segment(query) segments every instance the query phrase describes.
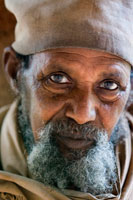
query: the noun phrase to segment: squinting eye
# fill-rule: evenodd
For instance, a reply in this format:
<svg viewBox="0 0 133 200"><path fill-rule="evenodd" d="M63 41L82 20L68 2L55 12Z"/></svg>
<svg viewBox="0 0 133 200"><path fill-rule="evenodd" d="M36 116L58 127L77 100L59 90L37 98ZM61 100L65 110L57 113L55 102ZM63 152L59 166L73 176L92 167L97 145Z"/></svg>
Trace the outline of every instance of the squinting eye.
<svg viewBox="0 0 133 200"><path fill-rule="evenodd" d="M60 84L70 83L69 82L69 81L64 75L58 74L53 74L55 75L51 75L50 78L53 82Z"/></svg>
<svg viewBox="0 0 133 200"><path fill-rule="evenodd" d="M108 90L114 90L118 89L118 86L115 82L111 81L105 81L100 84L100 88L102 88Z"/></svg>

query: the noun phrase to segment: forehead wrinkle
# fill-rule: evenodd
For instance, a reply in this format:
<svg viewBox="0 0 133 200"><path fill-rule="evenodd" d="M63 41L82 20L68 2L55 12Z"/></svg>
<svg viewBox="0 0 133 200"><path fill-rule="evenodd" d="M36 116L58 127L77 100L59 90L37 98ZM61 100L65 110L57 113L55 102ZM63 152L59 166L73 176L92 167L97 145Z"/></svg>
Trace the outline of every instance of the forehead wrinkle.
<svg viewBox="0 0 133 200"><path fill-rule="evenodd" d="M68 57L62 56L64 57L55 58L55 60L60 59L58 60L63 59L66 61L71 62L77 65L77 66L80 65L85 67L86 66L89 70L89 66L90 67L94 69L97 67L109 67L111 66L118 67L116 66L124 68L128 66L128 63L127 63L121 59L115 57L113 58L106 56L108 57L104 56L99 56L95 55L94 57L94 55L90 57L88 57L84 55L76 54L74 52L75 56L73 57ZM83 60L78 57L81 56L83 57ZM68 63L68 65L70 64L71 66L71 63ZM68 52L67 54L69 54ZM85 60L85 64L84 62Z"/></svg>
<svg viewBox="0 0 133 200"><path fill-rule="evenodd" d="M60 52L52 52L51 56L49 52L48 51L45 55L48 54L48 58L47 58L44 56L44 58L41 58L43 57L43 53L42 53L40 62L39 63L40 66L41 61L43 61L43 59L46 61L42 66L39 67L40 69L41 67L44 74L51 71L51 72L54 70L60 71L64 71L64 70L70 74L72 74L75 69L78 70L79 67L81 69L80 74L83 72L81 72L83 68L82 67L84 66L84 69L89 70L89 66L90 67L94 69L98 67L100 67L99 69L102 71L101 67L109 67L109 65L119 67L124 66L122 69L129 64L123 61L118 58L114 57L110 57L110 55L105 56L103 55L94 55L88 58L88 60L86 56L87 55L81 55L80 53ZM87 60L84 65L84 60L78 58L81 56ZM58 55L61 53L63 56ZM74 55L75 56L70 56L72 55ZM75 67L71 66L74 65ZM53 58L52 56L53 53ZM46 58L46 60L44 59L45 58ZM96 58L98 59L93 59ZM56 55L57 53L57 57ZM69 56L67 56L68 54ZM67 55L64 55L65 54Z"/></svg>
<svg viewBox="0 0 133 200"><path fill-rule="evenodd" d="M57 59L55 58L45 65L44 65L42 69L43 73L47 73L52 72L55 70L56 72L56 70L58 71L69 72L67 73L71 74L79 69L81 70L83 66L83 62L80 61L82 60L78 61L75 59L70 59L68 60L67 58L67 61L63 62L64 58L61 58ZM62 59L62 61L60 60Z"/></svg>
<svg viewBox="0 0 133 200"><path fill-rule="evenodd" d="M58 67L58 66L62 68L65 67L67 68L68 67L64 65L66 65L66 61L71 62L77 65L84 65L83 61L80 58L79 60L79 55L80 56L85 57L83 58L87 59L86 66L90 65L89 64L89 60L91 65L91 66L95 67L95 62L98 63L96 62L100 60L99 59L104 62L99 64L102 65L106 65L106 62L109 61L108 58L101 56L94 56L89 58L89 59L88 61L87 57L79 54L75 54L75 56L78 56L78 57L70 57L72 56L68 57L68 56L66 57L65 55L61 57L59 56L56 57L55 55L54 58L51 59L50 63L48 63L46 67L53 64L51 63L55 63L54 64L53 66ZM110 59L118 62L118 60L112 58ZM97 60L92 60L93 58L97 58ZM70 54L72 53L68 53L66 54ZM65 61L64 63L61 61ZM70 64L71 66L71 63L67 63ZM61 64L59 63L62 62ZM103 59L104 58L106 59Z"/></svg>
<svg viewBox="0 0 133 200"><path fill-rule="evenodd" d="M64 53L63 54L67 54L65 57L65 55L61 58L64 58L64 56L66 60L66 58L70 61L77 61L77 62L81 61L79 58L79 56L84 58L88 60L88 61L92 61L92 59L97 58L97 60L100 60L105 62L107 61L111 61L118 62L122 61L122 59L115 57L117 56L112 57L112 55L97 55L93 54L95 55L91 55L87 54L89 55L85 54L86 55L78 53L77 53L60 52L61 54ZM74 60L75 55L78 59L75 58ZM73 58L70 57L72 56ZM95 59L94 62L96 61ZM69 58L68 56L69 54ZM73 56L74 54L74 58ZM57 53L58 55L58 52Z"/></svg>
<svg viewBox="0 0 133 200"><path fill-rule="evenodd" d="M70 61L78 61L78 62L80 61L79 56L89 60L92 61L91 59L98 58L95 60L94 61L98 60L106 62L107 61L122 62L124 64L126 64L124 63L129 64L124 61L123 59L112 54L108 54L103 52L96 52L92 51L84 52L81 51L77 52L67 52L67 50L62 51L56 50L58 51L46 51L39 54L38 52L35 56L37 55L41 55L41 61L44 61L44 57L46 62L46 60L48 60L52 57L52 55L57 59L61 58L68 59ZM46 56L48 56L47 59L46 59ZM76 57L74 60L75 55ZM103 54L101 55L98 54ZM70 57L72 56L73 58Z"/></svg>
<svg viewBox="0 0 133 200"><path fill-rule="evenodd" d="M97 48L97 50L95 49L83 48L79 48L75 47L77 48L58 48L50 50L46 50L43 52L50 53L61 53L72 54L85 56L89 55L87 56L91 57L89 56L94 57L108 57L108 58L110 57L115 58L119 60L123 60L122 58L111 53L105 52L100 50L100 52Z"/></svg>

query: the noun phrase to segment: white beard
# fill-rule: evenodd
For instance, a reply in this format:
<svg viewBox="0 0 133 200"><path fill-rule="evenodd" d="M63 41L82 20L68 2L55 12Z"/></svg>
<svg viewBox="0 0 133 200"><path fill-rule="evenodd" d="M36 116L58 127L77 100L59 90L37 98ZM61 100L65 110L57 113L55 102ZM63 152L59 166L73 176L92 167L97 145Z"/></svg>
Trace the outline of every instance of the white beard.
<svg viewBox="0 0 133 200"><path fill-rule="evenodd" d="M96 145L89 149L86 155L75 161L70 161L64 158L60 152L55 138L51 136L51 125L47 125L44 130L40 132L41 138L40 136L40 141L36 146L35 144L33 148L27 159L28 167L33 179L37 180L47 185L55 186L61 189L65 189L65 188L69 189L71 185L74 185L77 190L84 192L88 192L94 195L98 194L102 194L111 193L113 189L114 183L115 185L117 179L116 174L116 164L114 152L112 143L108 142L107 135L105 132L97 132L97 140Z"/></svg>

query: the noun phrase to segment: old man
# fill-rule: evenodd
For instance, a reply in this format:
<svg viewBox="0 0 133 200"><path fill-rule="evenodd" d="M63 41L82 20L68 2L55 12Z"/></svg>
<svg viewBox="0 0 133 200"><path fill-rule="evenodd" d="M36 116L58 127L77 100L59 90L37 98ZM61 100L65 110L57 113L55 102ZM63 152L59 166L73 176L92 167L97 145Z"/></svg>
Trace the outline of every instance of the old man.
<svg viewBox="0 0 133 200"><path fill-rule="evenodd" d="M3 57L4 67L11 85L18 97L11 106L2 108L0 116L1 130L1 141L0 146L1 160L0 183L0 199L45 200L94 200L98 199L129 200L133 200L133 164L132 133L133 121L132 117L126 110L130 92L130 80L131 70L133 63L133 2L130 0L67 0L34 0L30 1L20 0L5 0L6 7L15 15L17 21L15 33L15 40L11 46L5 49Z"/></svg>

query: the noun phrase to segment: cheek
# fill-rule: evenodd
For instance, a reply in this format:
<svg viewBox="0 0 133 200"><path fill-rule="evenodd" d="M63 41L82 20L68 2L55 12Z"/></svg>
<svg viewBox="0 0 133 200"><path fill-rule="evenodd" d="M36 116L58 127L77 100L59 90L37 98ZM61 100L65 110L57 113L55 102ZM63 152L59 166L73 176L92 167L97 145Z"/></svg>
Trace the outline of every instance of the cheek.
<svg viewBox="0 0 133 200"><path fill-rule="evenodd" d="M65 104L65 98L58 98L57 96L53 95L48 95L47 92L42 91L38 91L32 94L32 98L30 109L30 116L31 124L35 139L39 138L38 137L37 132L40 128L44 127L47 122L48 122L61 112L61 109L62 111Z"/></svg>
<svg viewBox="0 0 133 200"><path fill-rule="evenodd" d="M99 114L100 112L100 117L102 121L103 126L108 133L109 134L109 138L111 134L118 121L120 118L120 117L123 113L127 100L127 95L123 96L120 97L122 98L118 98L120 99L112 103L108 104L103 104L101 105L99 111L100 109Z"/></svg>

